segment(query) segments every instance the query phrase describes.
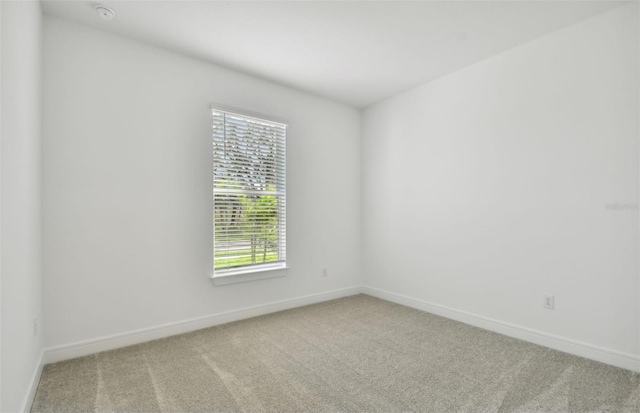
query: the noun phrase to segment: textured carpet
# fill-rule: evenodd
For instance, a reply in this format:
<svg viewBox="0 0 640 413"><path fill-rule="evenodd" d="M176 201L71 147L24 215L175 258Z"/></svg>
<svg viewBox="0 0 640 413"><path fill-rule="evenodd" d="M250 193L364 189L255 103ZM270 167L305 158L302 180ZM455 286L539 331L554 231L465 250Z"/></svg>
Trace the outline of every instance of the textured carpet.
<svg viewBox="0 0 640 413"><path fill-rule="evenodd" d="M631 372L555 351L364 295L359 295L246 320L46 366L36 396L32 412L350 412L512 412L533 411L556 412L639 412L640 408L640 375Z"/></svg>

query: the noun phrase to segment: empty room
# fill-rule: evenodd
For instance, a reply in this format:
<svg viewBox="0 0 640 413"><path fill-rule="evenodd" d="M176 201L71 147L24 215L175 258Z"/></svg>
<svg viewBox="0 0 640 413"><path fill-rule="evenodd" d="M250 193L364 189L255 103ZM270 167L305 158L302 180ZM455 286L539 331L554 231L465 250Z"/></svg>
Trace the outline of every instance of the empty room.
<svg viewBox="0 0 640 413"><path fill-rule="evenodd" d="M1 413L134 412L629 412L640 412L640 4L636 1L112 1L0 0L0 409Z"/></svg>

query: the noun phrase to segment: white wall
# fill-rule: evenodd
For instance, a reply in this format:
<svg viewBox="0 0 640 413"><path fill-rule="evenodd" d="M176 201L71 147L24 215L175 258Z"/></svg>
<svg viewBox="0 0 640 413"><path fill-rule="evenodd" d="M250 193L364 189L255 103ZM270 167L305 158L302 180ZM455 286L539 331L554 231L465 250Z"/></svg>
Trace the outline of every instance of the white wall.
<svg viewBox="0 0 640 413"><path fill-rule="evenodd" d="M1 257L1 352L2 412L15 412L23 410L34 377L39 365L43 344L42 333L34 335L34 318L42 323L41 225L40 208L41 171L40 167L41 47L41 13L39 2L10 2L1 2L1 108L1 203L0 224L2 232Z"/></svg>
<svg viewBox="0 0 640 413"><path fill-rule="evenodd" d="M363 255L365 282L372 287L627 354L639 356L638 210L607 210L606 203L638 203L639 81L638 4L632 4L596 17L495 56L366 109L363 118ZM542 309L542 294L555 294L556 310Z"/></svg>
<svg viewBox="0 0 640 413"><path fill-rule="evenodd" d="M360 285L360 113L355 109L173 53L47 16L44 26L43 200L46 332L46 347L53 347L270 302ZM289 120L288 149L288 259L291 268L285 277L215 287L209 277L212 270L212 220L211 101ZM330 276L321 278L321 269L327 267Z"/></svg>
<svg viewBox="0 0 640 413"><path fill-rule="evenodd" d="M2 127L1 129L2 121L2 113L3 115L1 98L2 92L2 48L1 44L2 32L2 5L0 2L0 411L2 407L2 340L1 336L2 332L2 263L2 233L1 229L2 199L2 187L1 183L2 169Z"/></svg>

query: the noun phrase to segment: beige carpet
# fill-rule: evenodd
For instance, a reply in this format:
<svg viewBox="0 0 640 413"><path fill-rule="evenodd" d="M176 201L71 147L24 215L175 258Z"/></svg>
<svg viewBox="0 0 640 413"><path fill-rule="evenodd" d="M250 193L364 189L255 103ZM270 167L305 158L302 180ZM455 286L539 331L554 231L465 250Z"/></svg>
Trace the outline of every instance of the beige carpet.
<svg viewBox="0 0 640 413"><path fill-rule="evenodd" d="M531 412L639 412L640 408L640 375L555 351L364 295L360 295L246 320L130 347L45 366L32 412L363 412Z"/></svg>

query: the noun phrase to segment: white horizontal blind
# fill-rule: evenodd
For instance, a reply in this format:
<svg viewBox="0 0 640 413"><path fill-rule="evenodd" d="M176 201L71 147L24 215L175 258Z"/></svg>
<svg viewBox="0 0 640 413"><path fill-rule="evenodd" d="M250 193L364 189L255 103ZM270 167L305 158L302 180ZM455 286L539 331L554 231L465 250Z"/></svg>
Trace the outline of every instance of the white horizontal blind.
<svg viewBox="0 0 640 413"><path fill-rule="evenodd" d="M214 173L213 177L214 215L214 277L233 273L282 266L286 261L286 125L252 117L213 109L213 153Z"/></svg>

